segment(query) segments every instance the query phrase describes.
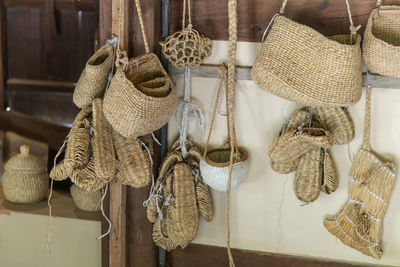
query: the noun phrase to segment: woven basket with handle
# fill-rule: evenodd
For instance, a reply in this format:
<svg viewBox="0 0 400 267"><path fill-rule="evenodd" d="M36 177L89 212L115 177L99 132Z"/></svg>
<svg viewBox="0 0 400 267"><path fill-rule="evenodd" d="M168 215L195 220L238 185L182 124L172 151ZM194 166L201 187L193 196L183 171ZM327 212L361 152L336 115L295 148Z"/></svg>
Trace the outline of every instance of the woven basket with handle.
<svg viewBox="0 0 400 267"><path fill-rule="evenodd" d="M377 0L377 8L373 10L370 16L364 33L363 48L363 57L366 67L372 72L382 75L400 78L400 64L399 66L400 58L400 6L381 6L383 0Z"/></svg>
<svg viewBox="0 0 400 267"><path fill-rule="evenodd" d="M347 106L358 102L361 96L362 82L360 35L355 34L358 27L354 27L348 2L346 1L348 7L351 34L326 37L310 27L296 22L284 16L287 0L284 0L279 15L275 17L269 33L262 45L261 49L256 58L251 75L257 86L273 94L292 101L310 106Z"/></svg>

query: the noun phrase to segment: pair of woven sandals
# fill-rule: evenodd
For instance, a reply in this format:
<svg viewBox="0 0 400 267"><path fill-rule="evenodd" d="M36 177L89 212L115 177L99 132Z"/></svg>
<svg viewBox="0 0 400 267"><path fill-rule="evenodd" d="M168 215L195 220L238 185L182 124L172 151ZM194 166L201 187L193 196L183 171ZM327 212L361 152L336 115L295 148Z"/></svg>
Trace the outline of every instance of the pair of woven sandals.
<svg viewBox="0 0 400 267"><path fill-rule="evenodd" d="M212 221L214 214L213 204L209 187L204 182L199 171L199 163L201 156L200 150L195 146L189 143L186 145L188 152L184 159L181 152L179 142L173 145L172 150L167 156L161 166L158 179L150 194L149 198L144 204L147 208L147 218L153 224L153 239L155 244L169 251L178 247L184 248L192 242L196 235L199 223L199 214L207 221Z"/></svg>
<svg viewBox="0 0 400 267"><path fill-rule="evenodd" d="M339 181L337 171L329 150L334 145L340 145L348 143L353 139L355 134L353 122L346 108L338 107L319 107L317 108L303 108L295 111L287 122L283 126L278 136L269 147L268 154L271 159L271 165L272 169L279 173L286 174L297 170L294 182L294 191L297 198L304 202L312 202L318 198L320 191L329 194L333 192L337 189Z"/></svg>

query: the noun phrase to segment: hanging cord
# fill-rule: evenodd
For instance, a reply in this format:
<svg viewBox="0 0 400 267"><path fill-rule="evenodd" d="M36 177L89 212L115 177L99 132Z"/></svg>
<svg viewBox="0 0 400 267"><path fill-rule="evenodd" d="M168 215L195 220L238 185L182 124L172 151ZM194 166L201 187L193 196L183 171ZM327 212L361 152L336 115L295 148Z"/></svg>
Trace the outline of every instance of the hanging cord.
<svg viewBox="0 0 400 267"><path fill-rule="evenodd" d="M157 139L154 133L151 133L151 135L154 141L160 146L162 146L161 142Z"/></svg>
<svg viewBox="0 0 400 267"><path fill-rule="evenodd" d="M270 27L274 21L276 17L280 15L281 14L276 13L272 18L269 23L264 32L262 38L262 42L266 41L265 40L266 35Z"/></svg>
<svg viewBox="0 0 400 267"><path fill-rule="evenodd" d="M108 191L108 189L109 183L107 183L105 187L104 192L101 199L101 204L100 204L102 216L104 217L108 224L108 229L105 233L95 239L100 240L110 234L111 228L112 228L112 224L110 220L106 215L104 211L104 200Z"/></svg>
<svg viewBox="0 0 400 267"><path fill-rule="evenodd" d="M150 192L148 199L143 202L143 206L146 207L147 207L150 201L153 196L153 193L155 185L155 179L153 171L153 160L151 154L151 152L147 145L142 141L140 139L140 144L146 149L150 162L151 172L151 176L152 182Z"/></svg>
<svg viewBox="0 0 400 267"><path fill-rule="evenodd" d="M371 113L371 90L372 92L371 85L371 74L368 70L367 74L368 82L366 90L366 97L365 114L364 133L364 135L362 147L364 150L371 151L370 138L370 123L371 117L370 119Z"/></svg>
<svg viewBox="0 0 400 267"><path fill-rule="evenodd" d="M379 8L382 4L382 0L377 0L376 4L377 5L375 6Z"/></svg>
<svg viewBox="0 0 400 267"><path fill-rule="evenodd" d="M182 28L183 30L186 26L186 7L188 11L188 28L190 28L192 27L191 14L191 0L183 0L183 7L182 24Z"/></svg>
<svg viewBox="0 0 400 267"><path fill-rule="evenodd" d="M115 61L116 57L117 46L119 42L119 38L117 37L112 38L114 39L108 39L106 42L107 45L112 45L113 49L113 62ZM114 70L114 65L116 64L112 64L112 66L111 70L109 74L107 85L105 90L105 94L107 92L110 86L112 78L113 78Z"/></svg>
<svg viewBox="0 0 400 267"><path fill-rule="evenodd" d="M150 52L149 46L146 35L144 23L143 19L143 15L141 7L140 0L135 0L136 7L139 20L142 36L145 49L145 52L148 53Z"/></svg>

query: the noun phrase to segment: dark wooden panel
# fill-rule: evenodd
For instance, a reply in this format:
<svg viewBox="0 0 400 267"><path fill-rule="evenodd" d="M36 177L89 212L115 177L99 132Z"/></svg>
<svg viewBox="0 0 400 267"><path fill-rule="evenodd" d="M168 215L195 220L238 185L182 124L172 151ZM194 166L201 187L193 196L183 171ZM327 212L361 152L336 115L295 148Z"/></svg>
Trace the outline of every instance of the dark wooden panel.
<svg viewBox="0 0 400 267"><path fill-rule="evenodd" d="M7 64L7 60L6 54L7 56L6 45L6 32L7 28L6 24L7 20L6 15L6 9L5 9L3 1L0 1L0 111L4 111L4 95L5 85L7 77L7 67L6 69Z"/></svg>
<svg viewBox="0 0 400 267"><path fill-rule="evenodd" d="M47 18L48 15L44 10L23 8L7 8L7 15L8 78L61 81L65 81L76 82L78 79L87 59L93 54L94 38L97 25L94 12L60 11L55 13L58 32L51 31L55 25L48 25L53 22Z"/></svg>
<svg viewBox="0 0 400 267"><path fill-rule="evenodd" d="M0 126L2 130L11 131L26 137L48 144L50 148L58 149L69 132L69 128L59 125L48 122L38 119L32 117L18 112L11 111L7 112L3 111L0 114Z"/></svg>
<svg viewBox="0 0 400 267"><path fill-rule="evenodd" d="M94 10L96 0L54 0L54 5L55 9L60 10ZM6 8L7 7L22 7L37 8L44 9L46 4L46 0L4 0Z"/></svg>
<svg viewBox="0 0 400 267"><path fill-rule="evenodd" d="M293 267L297 266L306 267L343 267L366 266L349 263L329 261L325 260L292 256L243 250L232 249L232 253L237 267L263 267L267 266L274 267ZM169 266L178 267L202 267L206 266L221 267L229 266L228 257L226 248L222 247L210 246L193 244L184 249L178 249L168 253L168 258Z"/></svg>
<svg viewBox="0 0 400 267"><path fill-rule="evenodd" d="M289 0L286 9L285 15L297 21L308 25L327 35L349 32L349 21L346 7L345 0ZM279 12L282 0L238 0L238 37L240 41L262 42L261 41L264 30L275 13ZM194 27L207 36L215 40L228 40L227 1L203 0L192 1L192 19ZM357 25L361 24L365 27L366 22L371 11L375 6L376 0L349 0L352 10L354 23ZM170 32L174 32L181 29L182 25L182 0L170 0L171 4L170 10L171 14ZM386 0L384 4L400 4L400 0Z"/></svg>

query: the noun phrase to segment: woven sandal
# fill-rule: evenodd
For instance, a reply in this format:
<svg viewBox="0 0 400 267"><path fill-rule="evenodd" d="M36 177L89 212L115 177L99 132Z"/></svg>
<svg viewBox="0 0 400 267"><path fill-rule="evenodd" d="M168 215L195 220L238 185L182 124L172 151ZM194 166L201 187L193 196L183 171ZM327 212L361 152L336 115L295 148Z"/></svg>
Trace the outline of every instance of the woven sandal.
<svg viewBox="0 0 400 267"><path fill-rule="evenodd" d="M321 191L322 191L327 194L333 193L338 187L339 183L339 179L337 171L329 150L323 150L323 157L322 161L323 167L323 171Z"/></svg>

